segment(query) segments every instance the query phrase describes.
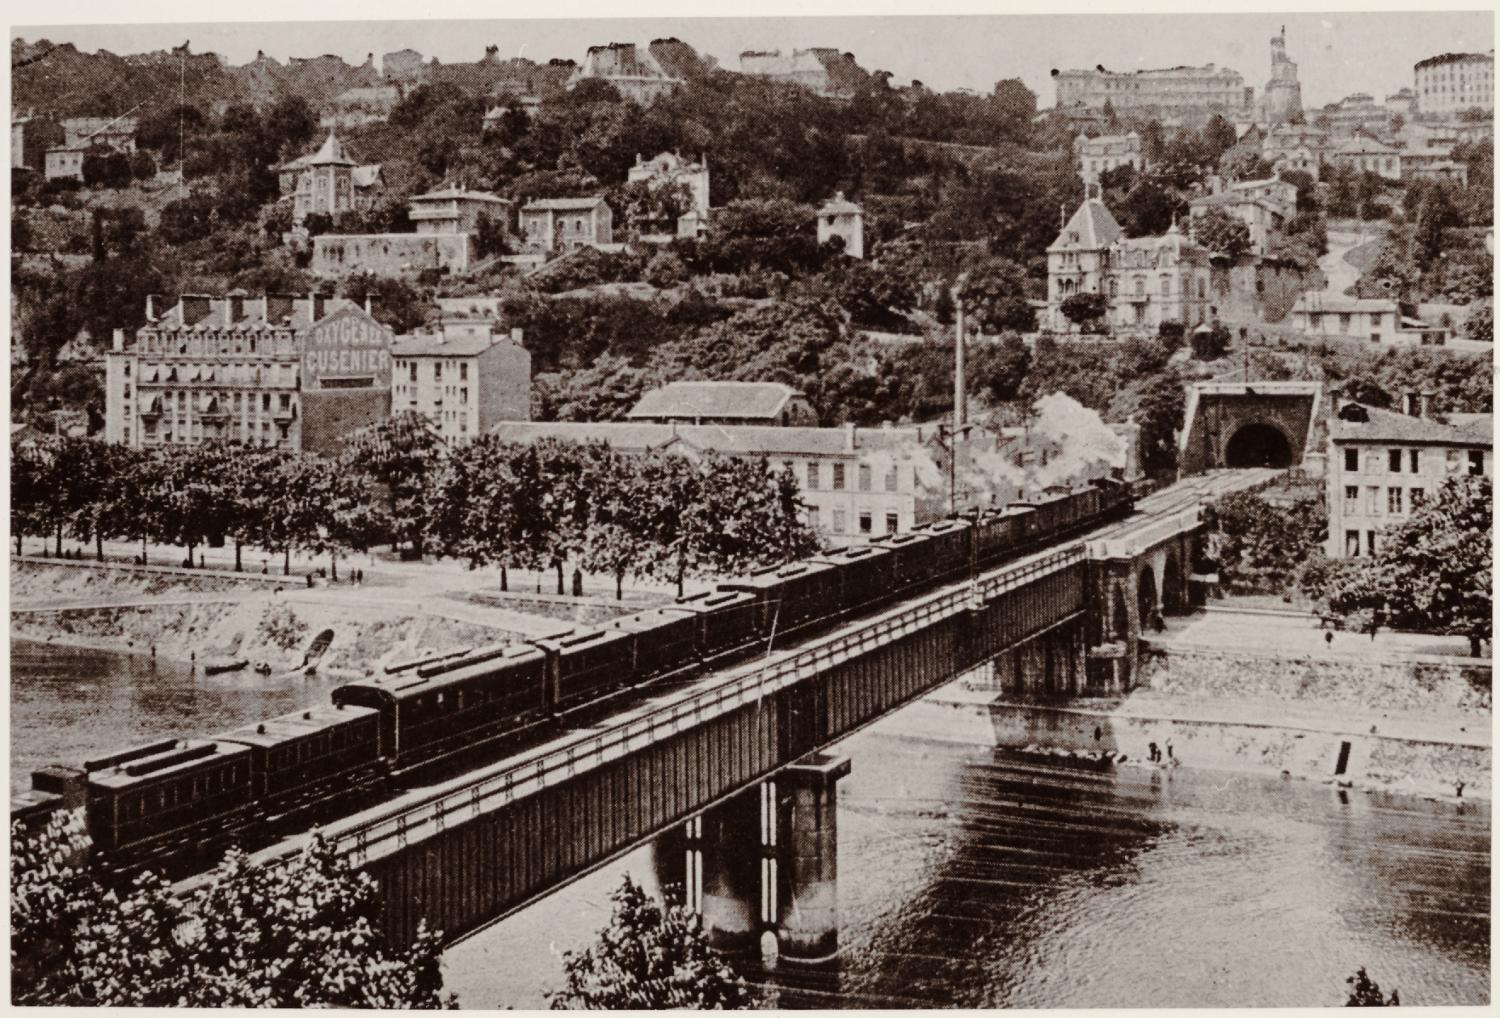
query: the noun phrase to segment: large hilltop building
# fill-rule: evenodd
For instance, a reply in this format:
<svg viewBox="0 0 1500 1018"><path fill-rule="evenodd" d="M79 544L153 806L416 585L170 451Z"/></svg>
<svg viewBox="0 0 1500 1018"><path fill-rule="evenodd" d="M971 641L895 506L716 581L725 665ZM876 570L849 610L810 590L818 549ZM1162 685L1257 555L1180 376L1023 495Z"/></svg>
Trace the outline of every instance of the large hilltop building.
<svg viewBox="0 0 1500 1018"><path fill-rule="evenodd" d="M1486 53L1447 53L1424 59L1414 65L1415 88L1419 112L1424 115L1453 114L1472 108L1493 112L1495 91L1494 68L1494 49Z"/></svg>
<svg viewBox="0 0 1500 1018"><path fill-rule="evenodd" d="M1127 114L1157 119L1168 125L1194 124L1217 114L1233 119L1250 117L1255 113L1254 88L1244 86L1243 77L1236 71L1209 63L1201 67L1187 66L1131 72L1111 72L1100 66L1092 70L1052 70L1058 111L1081 107L1103 110L1106 105L1118 115Z"/></svg>
<svg viewBox="0 0 1500 1018"><path fill-rule="evenodd" d="M641 104L648 104L683 83L685 79L670 75L648 48L642 48L633 43L612 43L589 48L583 64L568 81L567 86L570 90L583 81L591 79L603 80L614 86L623 96Z"/></svg>
<svg viewBox="0 0 1500 1018"><path fill-rule="evenodd" d="M795 49L784 55L781 50L759 51L745 51L740 54L740 73L796 84L826 98L850 99L866 75L851 56L831 47L815 47L807 49Z"/></svg>

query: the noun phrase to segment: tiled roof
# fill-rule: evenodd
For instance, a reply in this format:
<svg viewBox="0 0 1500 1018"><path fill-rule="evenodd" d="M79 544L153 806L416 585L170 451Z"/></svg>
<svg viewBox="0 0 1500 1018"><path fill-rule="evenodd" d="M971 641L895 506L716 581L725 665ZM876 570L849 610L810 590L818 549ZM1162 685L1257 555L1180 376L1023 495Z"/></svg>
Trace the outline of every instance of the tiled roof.
<svg viewBox="0 0 1500 1018"><path fill-rule="evenodd" d="M1099 198L1088 198L1077 210L1049 249L1073 248L1094 249L1107 247L1122 235L1124 231L1118 222ZM1077 242L1067 239L1071 233L1078 233Z"/></svg>
<svg viewBox="0 0 1500 1018"><path fill-rule="evenodd" d="M633 419L674 418L739 418L749 420L774 419L790 398L802 395L797 390L780 383L709 381L672 382L661 388L646 392L626 417Z"/></svg>
<svg viewBox="0 0 1500 1018"><path fill-rule="evenodd" d="M347 155L342 144L337 138L335 132L331 131L320 148L307 159L305 165L343 165L354 166L355 162Z"/></svg>
<svg viewBox="0 0 1500 1018"><path fill-rule="evenodd" d="M496 203L512 204L507 200L485 191L471 191L452 186L446 188L418 195L412 196L409 200L413 202L428 201L439 201L457 199Z"/></svg>
<svg viewBox="0 0 1500 1018"><path fill-rule="evenodd" d="M847 200L842 192L838 192L834 197L823 204L818 210L818 215L854 214L861 213L863 210L861 206Z"/></svg>
<svg viewBox="0 0 1500 1018"><path fill-rule="evenodd" d="M583 443L603 441L624 452L663 448L679 443L695 451L717 451L729 455L804 456L852 456L862 452L913 449L922 444L924 436L917 428L890 428L854 429L852 451L850 432L846 428L656 424L639 423L507 422L497 425L491 432L503 441L526 444L549 438Z"/></svg>
<svg viewBox="0 0 1500 1018"><path fill-rule="evenodd" d="M1493 445L1493 440L1486 423L1483 429L1472 423L1464 427L1457 427L1428 418L1423 418L1359 404L1344 406L1330 423L1330 439L1334 442L1367 441L1378 442L1429 443L1455 445ZM1345 415L1355 413L1362 409L1367 421L1352 421L1344 419ZM1486 419L1491 415L1475 415Z"/></svg>
<svg viewBox="0 0 1500 1018"><path fill-rule="evenodd" d="M1448 423L1473 440L1482 441L1486 444L1493 444L1494 420L1492 413L1454 413L1448 415Z"/></svg>
<svg viewBox="0 0 1500 1018"><path fill-rule="evenodd" d="M284 321L267 321L264 314L265 304L262 297L246 297L243 306L244 318L231 324L228 320L230 302L225 298L210 298L210 313L188 329L241 330L272 327L298 329L308 327L313 323L306 295L294 295L290 316ZM182 306L179 302L159 316L155 326L162 331L183 330ZM324 299L323 318L346 308L360 308L359 304L346 298L330 297Z"/></svg>
<svg viewBox="0 0 1500 1018"><path fill-rule="evenodd" d="M392 356L474 356L487 350L496 342L494 337L483 335L471 335L446 337L434 334L416 334L395 337L391 351Z"/></svg>
<svg viewBox="0 0 1500 1018"><path fill-rule="evenodd" d="M522 211L589 211L605 203L603 198L598 196L577 198L554 198L533 200L522 207Z"/></svg>

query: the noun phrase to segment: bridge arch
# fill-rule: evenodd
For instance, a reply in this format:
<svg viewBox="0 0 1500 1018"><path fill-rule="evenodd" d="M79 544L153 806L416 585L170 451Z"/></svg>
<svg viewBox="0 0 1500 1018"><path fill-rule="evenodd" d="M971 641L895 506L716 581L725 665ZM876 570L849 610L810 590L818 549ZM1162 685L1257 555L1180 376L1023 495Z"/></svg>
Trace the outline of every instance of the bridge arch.
<svg viewBox="0 0 1500 1018"><path fill-rule="evenodd" d="M1137 592L1138 618L1143 628L1149 624L1149 620L1154 616L1158 602L1158 588L1155 573L1151 566L1147 565L1141 568Z"/></svg>
<svg viewBox="0 0 1500 1018"><path fill-rule="evenodd" d="M1187 587L1187 581L1181 558L1176 548L1171 548L1167 552L1163 569L1162 584L1162 602L1164 612L1170 614L1178 613L1186 609L1185 594Z"/></svg>
<svg viewBox="0 0 1500 1018"><path fill-rule="evenodd" d="M1239 469L1257 467L1285 468L1293 465L1293 442L1280 426L1263 420L1244 424L1232 434L1225 446L1224 463L1226 467Z"/></svg>

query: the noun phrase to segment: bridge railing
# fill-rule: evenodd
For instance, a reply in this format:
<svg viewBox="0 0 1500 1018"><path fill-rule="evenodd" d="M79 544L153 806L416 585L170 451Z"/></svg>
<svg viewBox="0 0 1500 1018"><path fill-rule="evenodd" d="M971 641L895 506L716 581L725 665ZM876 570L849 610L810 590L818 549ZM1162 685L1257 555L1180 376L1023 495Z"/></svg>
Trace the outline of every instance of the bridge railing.
<svg viewBox="0 0 1500 1018"><path fill-rule="evenodd" d="M973 607L976 593L983 602L1085 560L1084 544L1077 543L1005 567L966 585L927 595L897 614L881 616L754 668L729 681L704 689L684 699L658 707L603 732L584 735L568 745L543 754L402 807L400 811L355 826L329 830L339 852L358 865L439 832L447 826L475 818L552 785L719 716Z"/></svg>

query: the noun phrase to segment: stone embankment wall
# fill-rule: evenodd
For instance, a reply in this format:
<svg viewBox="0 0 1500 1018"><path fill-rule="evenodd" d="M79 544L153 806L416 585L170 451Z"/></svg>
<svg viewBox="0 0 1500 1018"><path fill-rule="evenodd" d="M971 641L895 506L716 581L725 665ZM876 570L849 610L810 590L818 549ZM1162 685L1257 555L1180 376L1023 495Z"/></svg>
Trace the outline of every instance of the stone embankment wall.
<svg viewBox="0 0 1500 1018"><path fill-rule="evenodd" d="M1273 654L1230 653L1174 647L1168 653L1144 657L1138 680L1139 687L1161 693L1222 699L1267 699L1324 706L1345 705L1359 710L1483 712L1486 721L1491 707L1491 662L1487 659L1446 658L1433 656L1381 662L1353 656L1295 657Z"/></svg>

